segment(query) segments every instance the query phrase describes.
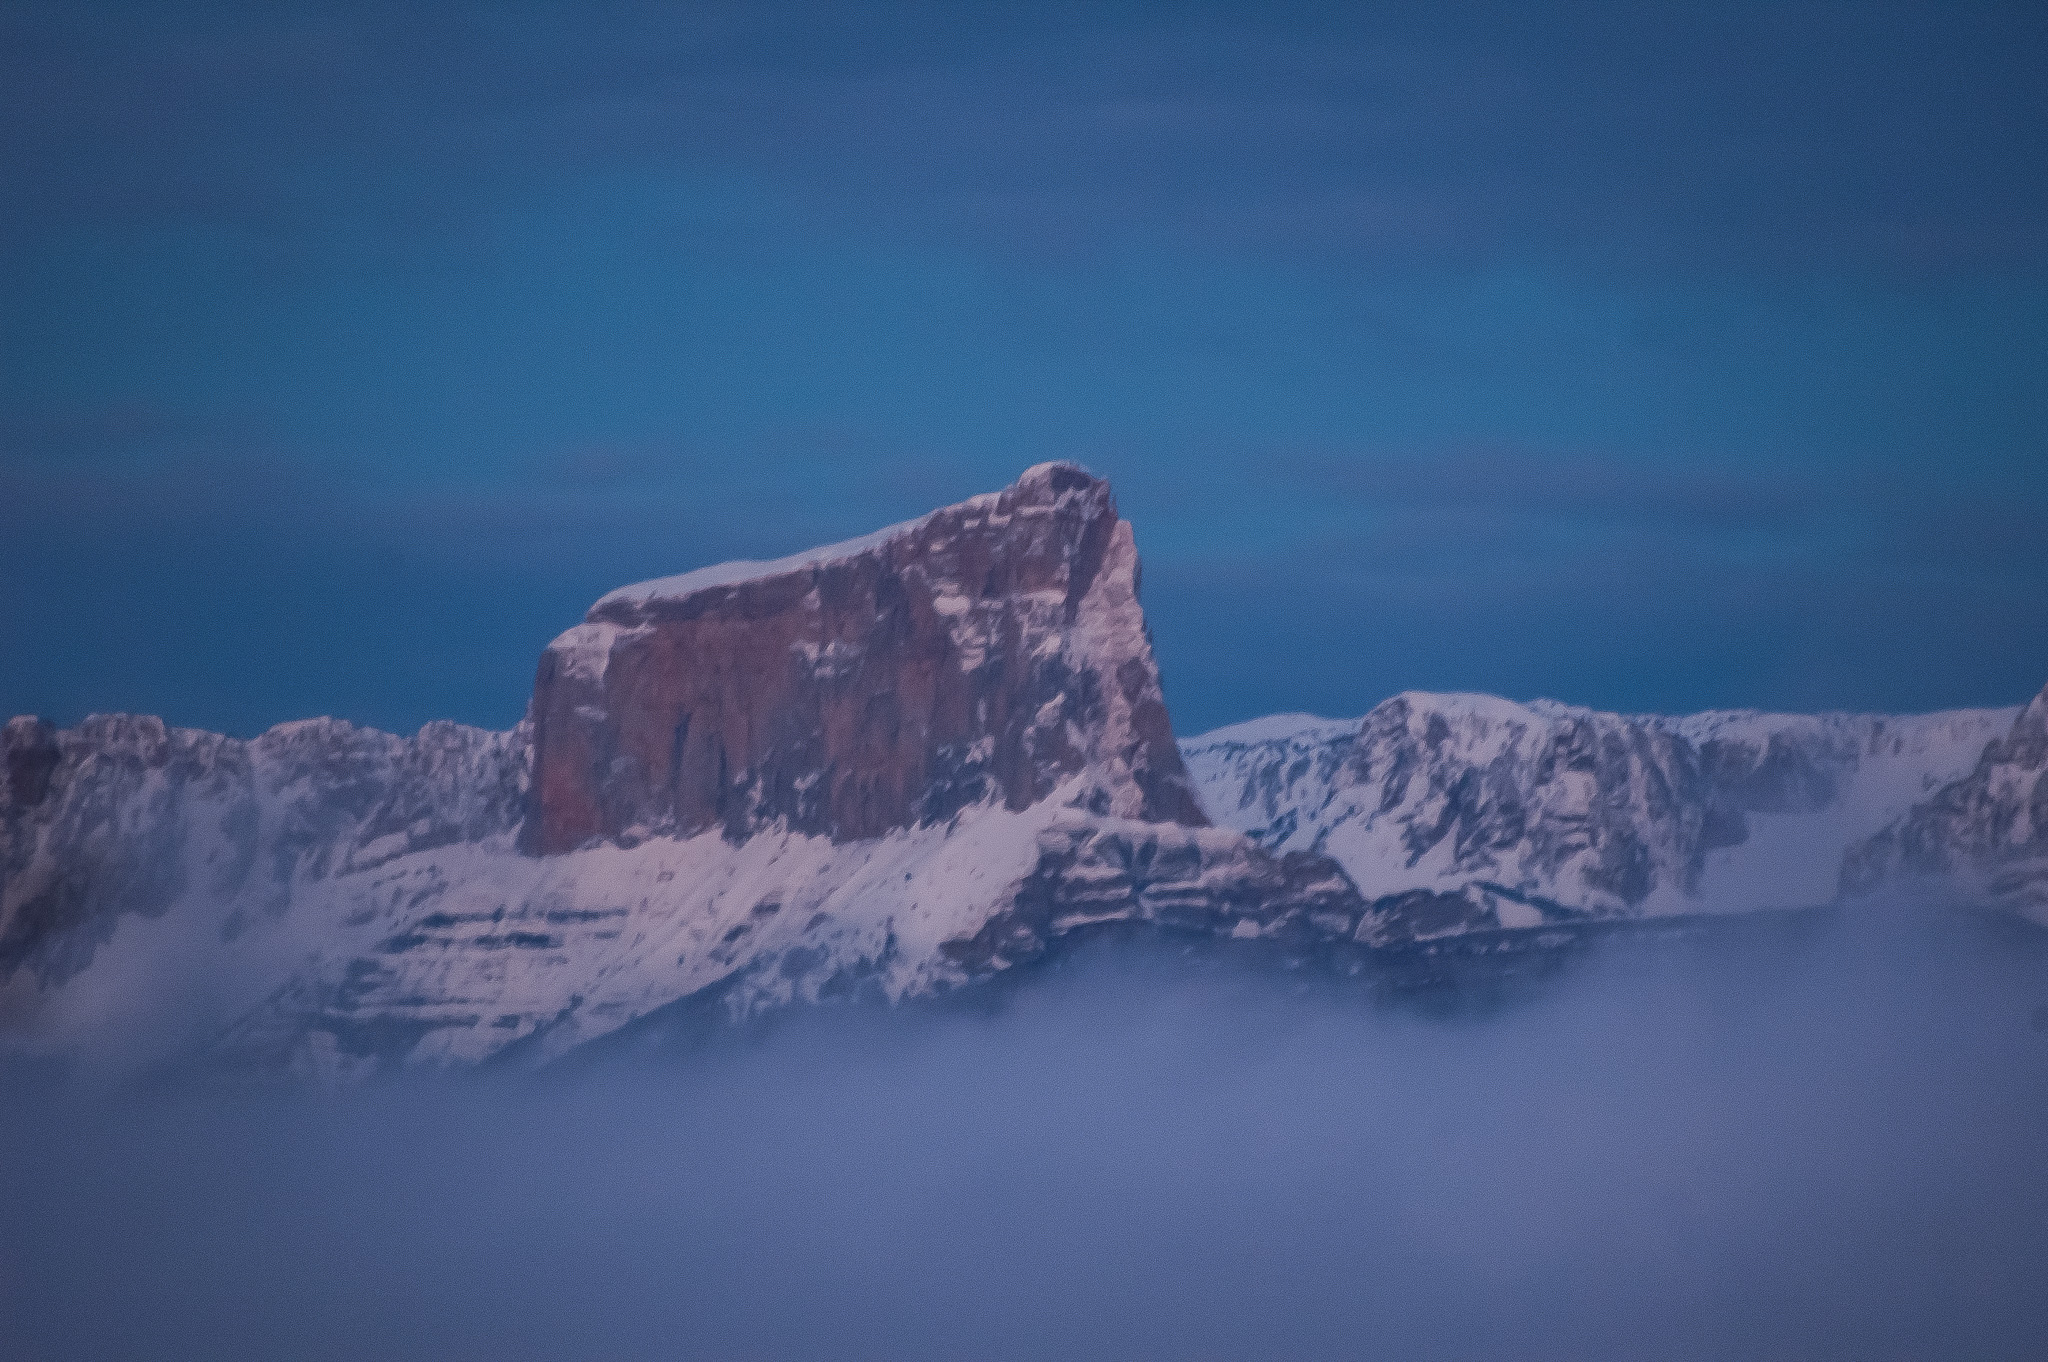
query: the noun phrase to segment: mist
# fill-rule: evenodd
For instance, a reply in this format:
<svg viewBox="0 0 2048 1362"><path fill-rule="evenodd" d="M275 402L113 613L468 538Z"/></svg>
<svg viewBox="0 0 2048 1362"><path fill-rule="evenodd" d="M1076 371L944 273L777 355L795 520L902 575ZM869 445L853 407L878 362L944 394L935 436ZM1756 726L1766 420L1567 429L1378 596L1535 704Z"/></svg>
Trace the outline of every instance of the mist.
<svg viewBox="0 0 2048 1362"><path fill-rule="evenodd" d="M1547 970L1395 992L1186 953L1169 942L1095 946L961 1005L820 1010L690 1045L639 1044L557 1071L390 1083L344 1092L217 1090L81 1094L11 1075L0 1121L0 1352L11 1359L1270 1358L1824 1358L2037 1356L2048 1311L2048 938L1957 915L1897 907L1680 938L1623 936L1568 953Z"/></svg>

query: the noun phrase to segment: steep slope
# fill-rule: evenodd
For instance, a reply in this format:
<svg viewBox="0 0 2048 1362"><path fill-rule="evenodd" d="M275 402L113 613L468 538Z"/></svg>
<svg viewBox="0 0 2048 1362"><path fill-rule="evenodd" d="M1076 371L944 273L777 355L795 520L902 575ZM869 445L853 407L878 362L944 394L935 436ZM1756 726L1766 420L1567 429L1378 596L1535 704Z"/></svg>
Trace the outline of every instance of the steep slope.
<svg viewBox="0 0 2048 1362"><path fill-rule="evenodd" d="M1894 880L1940 877L1947 891L1984 906L2013 912L2048 927L2048 689L2044 689L2015 718L2007 732L1986 747L1972 770L1940 788L1871 838L1851 848L1842 865L1841 883L1845 894L1867 894Z"/></svg>
<svg viewBox="0 0 2048 1362"><path fill-rule="evenodd" d="M1359 722L1282 717L1224 729L1182 743L1198 793L1211 816L1275 850L1323 851L1337 861L1375 904L1428 904L1440 932L1531 926L1562 919L1805 906L1829 901L1841 850L1972 764L2014 711L1969 711L1910 717L1717 712L1679 718L1614 715L1544 701L1522 704L1485 696L1408 693L1385 702Z"/></svg>
<svg viewBox="0 0 2048 1362"><path fill-rule="evenodd" d="M550 647L539 668L530 727L495 735L437 725L411 741L317 720L243 743L132 718L97 719L64 734L21 720L8 728L9 802L0 808L4 1023L19 1041L59 1053L177 1050L205 1031L213 1053L260 1066L342 1075L397 1064L475 1063L509 1050L544 1059L683 997L714 994L732 1014L856 991L893 999L950 987L1037 957L1069 932L1117 920L1323 945L1387 930L1325 857L1269 854L1235 831L1208 827L1187 786L1138 605L1135 543L1102 481L1070 465L1041 465L1007 489L850 543L770 564L732 564L611 593Z"/></svg>

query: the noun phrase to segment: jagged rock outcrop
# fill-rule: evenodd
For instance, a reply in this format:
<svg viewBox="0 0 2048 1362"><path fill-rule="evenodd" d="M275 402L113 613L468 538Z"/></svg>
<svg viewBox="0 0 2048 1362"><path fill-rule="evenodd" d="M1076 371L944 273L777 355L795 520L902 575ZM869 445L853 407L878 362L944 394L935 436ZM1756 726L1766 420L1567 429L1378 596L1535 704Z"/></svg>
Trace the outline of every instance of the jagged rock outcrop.
<svg viewBox="0 0 2048 1362"><path fill-rule="evenodd" d="M1303 946L1368 941L1378 925L1350 882L1327 857L1312 854L1246 855L1244 838L1230 830L1191 830L1127 820L1094 820L1053 825L1037 839L1038 859L1001 911L992 916L974 936L941 944L948 959L978 971L1005 968L1039 958L1060 938L1077 929L1113 923L1140 922L1203 934L1274 940Z"/></svg>
<svg viewBox="0 0 2048 1362"><path fill-rule="evenodd" d="M541 854L566 851L593 841L691 834L716 825L736 840L772 823L845 841L939 821L990 798L1015 811L1040 801L1069 776L1090 771L1096 812L1200 826L1205 820L1187 788L1137 599L1138 563L1130 524L1118 518L1107 483L1068 463L1030 469L1016 484L877 534L773 563L735 563L612 591L543 655L534 692L535 773L525 845Z"/></svg>
<svg viewBox="0 0 2048 1362"><path fill-rule="evenodd" d="M1376 907L1398 912L1408 931L1425 936L1571 919L1809 905L1830 901L1841 849L1970 765L2013 711L1967 711L1912 717L1715 712L1679 718L1615 715L1543 701L1524 704L1483 696L1409 693L1387 701L1359 722L1291 716L1258 721L1186 741L1183 752L1211 816L1275 850L1323 851L1339 862Z"/></svg>
<svg viewBox="0 0 2048 1362"><path fill-rule="evenodd" d="M1985 907L2014 912L2048 927L2048 688L2018 713L2007 732L1986 746L1972 770L1935 791L1873 837L1851 848L1843 862L1840 881L1846 895L1870 894L1892 881L1939 879L1944 891Z"/></svg>

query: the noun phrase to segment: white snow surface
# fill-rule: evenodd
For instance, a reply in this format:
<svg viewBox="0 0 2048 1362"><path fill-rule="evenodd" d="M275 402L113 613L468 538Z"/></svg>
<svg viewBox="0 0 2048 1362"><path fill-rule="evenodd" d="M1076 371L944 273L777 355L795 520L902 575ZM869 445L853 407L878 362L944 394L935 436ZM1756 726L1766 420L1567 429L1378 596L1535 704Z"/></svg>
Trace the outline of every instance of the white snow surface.
<svg viewBox="0 0 2048 1362"><path fill-rule="evenodd" d="M1043 804L1017 814L986 806L970 811L957 822L846 844L778 829L733 845L714 832L532 859L501 845L447 848L393 861L372 876L339 878L313 894L315 923L349 923L342 933L317 928L296 977L328 982L366 958L383 967L351 1003L373 1016L427 1028L405 1062L432 1066L473 1064L515 1041L530 1041L533 1059L547 1059L699 990L727 983L726 1009L735 1017L790 1002L815 1001L835 987L865 987L890 1000L934 990L960 978L939 950L940 942L971 934L1036 861L1038 835L1058 811ZM298 999L272 1018L259 1013L233 1040L263 1049L272 1022L288 1064L319 1076L375 1067L376 1056L349 1054L331 1031L308 1027Z"/></svg>
<svg viewBox="0 0 2048 1362"><path fill-rule="evenodd" d="M831 545L822 546L774 560L737 560L708 566L683 573L620 587L601 597L592 610L600 613L609 607L642 605L657 599L677 600L707 589L773 577L854 558L921 528L931 517L926 515Z"/></svg>

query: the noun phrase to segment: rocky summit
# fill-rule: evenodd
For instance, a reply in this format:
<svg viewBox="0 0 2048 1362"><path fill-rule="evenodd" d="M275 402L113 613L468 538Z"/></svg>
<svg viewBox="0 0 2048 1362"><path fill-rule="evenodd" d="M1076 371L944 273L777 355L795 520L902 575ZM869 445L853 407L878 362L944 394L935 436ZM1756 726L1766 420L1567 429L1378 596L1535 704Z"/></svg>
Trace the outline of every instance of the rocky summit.
<svg viewBox="0 0 2048 1362"><path fill-rule="evenodd" d="M776 562L731 564L612 591L543 654L534 694L535 777L525 844L539 852L721 827L735 841L771 825L842 840L873 837L942 820L983 801L1020 811L1087 772L1089 806L1118 816L1199 826L1206 821L1187 788L1137 599L1138 562L1130 524L1118 518L1108 484L1067 463L1032 468L1013 486L871 536Z"/></svg>
<svg viewBox="0 0 2048 1362"><path fill-rule="evenodd" d="M1176 743L1140 605L1137 545L1105 482L1072 464L1042 464L1007 488L858 539L772 562L725 564L612 591L542 654L527 720L501 733L436 722L409 739L323 718L286 724L246 741L132 716L95 716L68 730L17 717L0 739L0 1042L12 1050L113 1067L199 1060L335 1078L400 1067L548 1060L672 1006L735 1017L845 996L897 1001L958 988L1043 958L1079 933L1110 925L1272 945L1289 957L1367 969L1378 955L1542 943L1573 923L1818 904L1911 872L2020 886L1995 901L2040 919L2043 706L1910 717L1765 715L1627 716L1488 697L1404 694L1351 722L1282 715Z"/></svg>

